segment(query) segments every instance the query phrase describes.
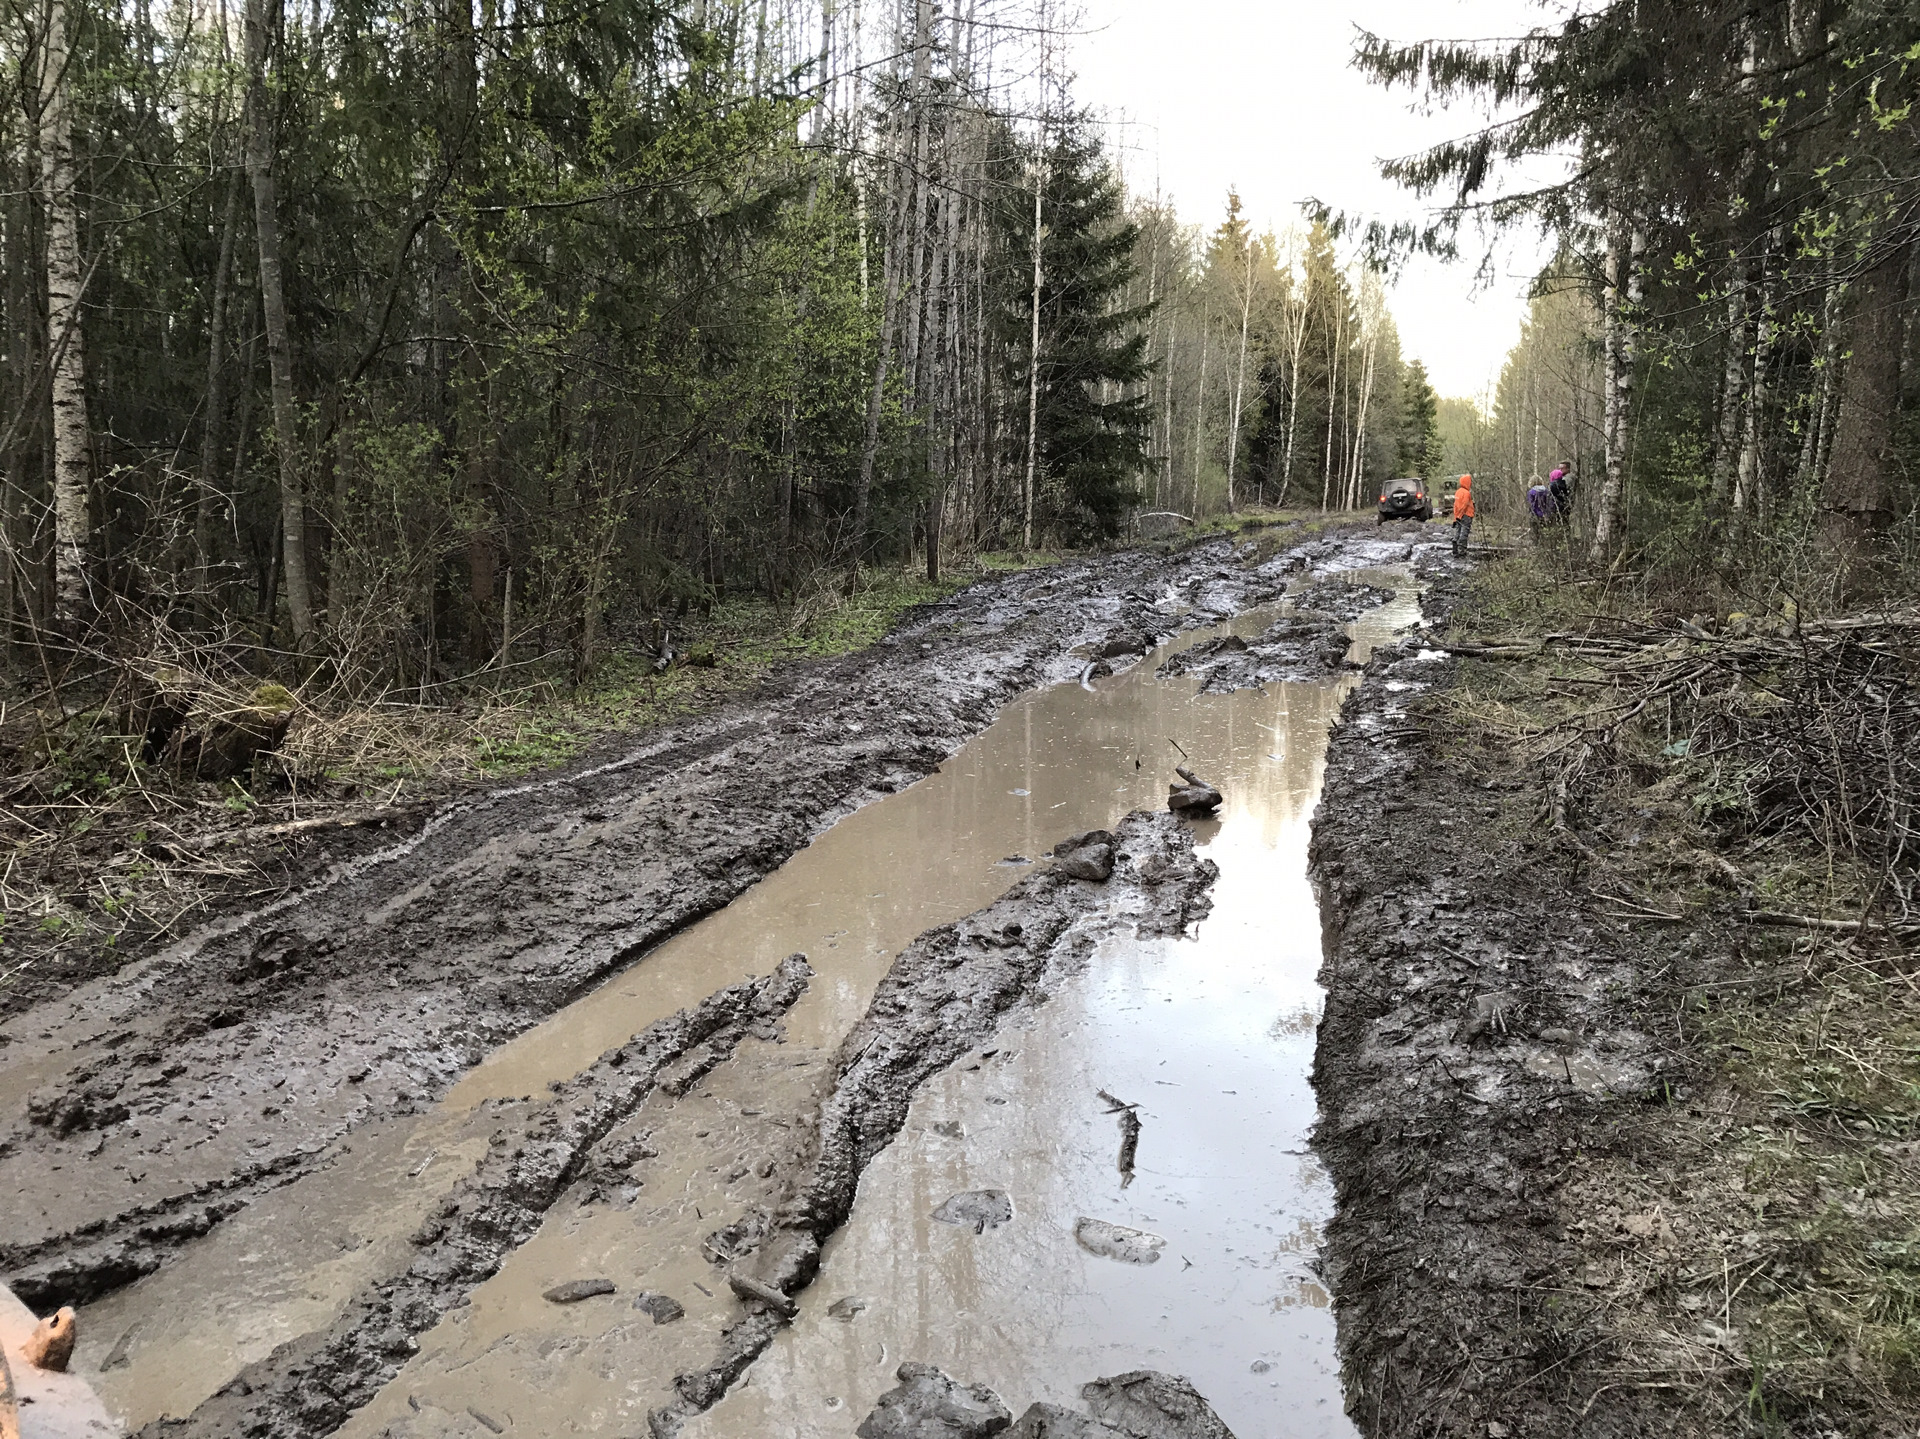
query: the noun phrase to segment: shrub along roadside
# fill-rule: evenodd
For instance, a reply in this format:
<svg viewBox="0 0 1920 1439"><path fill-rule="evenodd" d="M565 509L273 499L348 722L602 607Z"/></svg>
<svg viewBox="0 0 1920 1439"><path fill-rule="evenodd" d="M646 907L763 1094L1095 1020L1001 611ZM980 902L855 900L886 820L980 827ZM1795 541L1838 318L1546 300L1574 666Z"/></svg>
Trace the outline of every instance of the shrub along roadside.
<svg viewBox="0 0 1920 1439"><path fill-rule="evenodd" d="M1803 615L1789 602L1759 614L1729 613L1665 575L1657 599L1630 576L1583 580L1562 570L1551 551L1524 549L1479 571L1445 641L1465 657L1457 684L1425 702L1426 721L1449 740L1448 761L1472 773L1528 773L1533 804L1506 821L1554 834L1577 901L1631 921L1644 938L1648 1008L1641 1022L1670 1037L1691 1060L1648 1109L1622 1099L1615 1147L1575 1157L1559 1191L1562 1220L1585 1260L1574 1283L1603 1314L1618 1384L1673 1391L1677 1410L1714 1415L1726 1432L1902 1433L1920 1420L1920 1001L1912 807L1920 756L1920 628L1907 610Z"/></svg>
<svg viewBox="0 0 1920 1439"><path fill-rule="evenodd" d="M466 785L563 765L612 735L637 733L701 711L765 679L782 662L830 657L871 646L913 606L938 601L991 572L1053 562L1057 555L990 555L934 584L914 570L866 569L856 586L843 574L825 573L793 605L734 599L661 629L635 625L582 684L570 684L564 655L430 691L365 700L315 682L295 687L285 741L216 779L197 773L147 729L155 688L198 696L198 713L244 715L262 687L243 671L186 665L182 654L110 657L75 684L0 703L0 997L8 1008L87 976L109 971L228 904L258 903L294 879L301 864L324 864L379 844L423 816L431 802Z"/></svg>

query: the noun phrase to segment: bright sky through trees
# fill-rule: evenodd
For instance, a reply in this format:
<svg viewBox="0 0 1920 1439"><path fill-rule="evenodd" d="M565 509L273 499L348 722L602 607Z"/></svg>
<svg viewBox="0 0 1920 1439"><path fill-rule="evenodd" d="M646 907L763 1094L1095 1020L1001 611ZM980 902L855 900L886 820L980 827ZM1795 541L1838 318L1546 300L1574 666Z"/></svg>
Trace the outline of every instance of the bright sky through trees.
<svg viewBox="0 0 1920 1439"><path fill-rule="evenodd" d="M1070 43L1076 98L1126 126L1109 134L1125 141L1126 178L1136 193L1152 193L1156 177L1189 223L1217 224L1229 186L1237 186L1256 226L1285 225L1309 196L1347 213L1393 218L1411 214L1418 202L1378 175L1377 162L1474 128L1478 115L1416 114L1406 91L1383 92L1349 65L1358 27L1398 39L1512 35L1548 21L1557 7L1517 0L1186 0L1089 0L1078 36ZM1503 240L1482 283L1476 284L1477 249L1456 265L1415 262L1395 278L1389 301L1408 357L1421 357L1442 394L1485 397L1519 331L1527 283L1546 257L1536 236L1520 235Z"/></svg>

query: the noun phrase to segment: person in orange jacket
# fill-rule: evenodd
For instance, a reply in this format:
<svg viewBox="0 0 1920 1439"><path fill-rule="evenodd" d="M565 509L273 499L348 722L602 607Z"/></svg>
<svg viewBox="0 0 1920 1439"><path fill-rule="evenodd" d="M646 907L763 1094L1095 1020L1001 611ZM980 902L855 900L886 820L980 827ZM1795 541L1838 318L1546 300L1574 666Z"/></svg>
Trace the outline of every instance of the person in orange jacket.
<svg viewBox="0 0 1920 1439"><path fill-rule="evenodd" d="M1452 511L1453 533L1453 552L1456 557L1464 557L1467 551L1475 510L1472 493L1472 475L1466 474L1461 476L1454 494Z"/></svg>

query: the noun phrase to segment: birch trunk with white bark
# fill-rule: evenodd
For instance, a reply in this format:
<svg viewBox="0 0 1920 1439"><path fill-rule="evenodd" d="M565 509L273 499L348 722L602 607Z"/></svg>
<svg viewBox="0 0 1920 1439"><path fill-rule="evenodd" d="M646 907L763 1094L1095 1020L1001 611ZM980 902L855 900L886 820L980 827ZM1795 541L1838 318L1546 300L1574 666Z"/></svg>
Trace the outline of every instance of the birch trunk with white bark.
<svg viewBox="0 0 1920 1439"><path fill-rule="evenodd" d="M1605 465L1591 554L1595 566L1606 565L1624 538L1630 411L1637 345L1637 313L1641 295L1638 261L1645 244L1643 233L1619 217L1614 223L1608 251L1605 317L1605 419Z"/></svg>
<svg viewBox="0 0 1920 1439"><path fill-rule="evenodd" d="M54 627L71 638L87 622L91 611L89 572L92 546L90 522L91 450L87 411L81 305L83 283L68 74L67 0L49 0L41 87L40 141L41 177L46 214L47 339L50 377L54 515Z"/></svg>

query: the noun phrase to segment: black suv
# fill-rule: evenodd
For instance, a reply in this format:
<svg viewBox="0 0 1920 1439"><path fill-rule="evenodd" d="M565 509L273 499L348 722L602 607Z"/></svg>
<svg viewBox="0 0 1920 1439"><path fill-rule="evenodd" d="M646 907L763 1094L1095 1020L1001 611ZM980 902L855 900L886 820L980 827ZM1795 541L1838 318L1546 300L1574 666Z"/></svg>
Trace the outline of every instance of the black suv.
<svg viewBox="0 0 1920 1439"><path fill-rule="evenodd" d="M1416 519L1424 522L1432 520L1433 512L1425 481L1416 477L1390 479L1383 483L1379 494L1378 509L1379 522L1383 523L1390 519Z"/></svg>

